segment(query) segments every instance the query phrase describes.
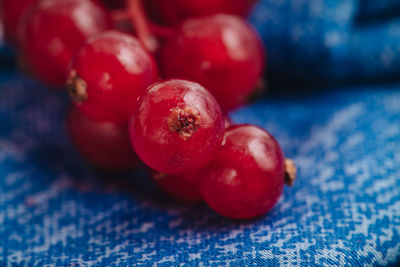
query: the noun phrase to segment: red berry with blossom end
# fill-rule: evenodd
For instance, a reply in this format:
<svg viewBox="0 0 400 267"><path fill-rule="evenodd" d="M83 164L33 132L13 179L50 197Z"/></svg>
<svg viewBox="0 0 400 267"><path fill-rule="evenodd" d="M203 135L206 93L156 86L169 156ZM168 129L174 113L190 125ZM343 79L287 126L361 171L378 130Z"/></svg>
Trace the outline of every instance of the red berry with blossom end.
<svg viewBox="0 0 400 267"><path fill-rule="evenodd" d="M258 36L245 21L237 17L228 15L215 15L210 17L189 20L183 23L177 33L168 40L162 52L161 62L164 73L167 78L174 78L191 80L199 83L207 88L216 98L224 111L228 111L244 103L254 91L257 83L261 76L264 63L264 54L261 42Z"/></svg>
<svg viewBox="0 0 400 267"><path fill-rule="evenodd" d="M105 122L100 122L92 120L75 108L73 108L68 115L67 122L67 126L70 137L75 144L77 148L91 163L100 168L110 170L128 170L140 166L140 161L133 149L131 145L127 127Z"/></svg>
<svg viewBox="0 0 400 267"><path fill-rule="evenodd" d="M220 144L224 128L224 120L220 107L214 97L204 88L197 83L181 80L170 80L163 82L157 83L149 87L144 95L140 98L137 110L132 119L130 130L131 141L137 154L148 166L157 171L169 174L182 174L199 168L210 160L214 152Z"/></svg>
<svg viewBox="0 0 400 267"><path fill-rule="evenodd" d="M232 15L246 16L256 1L257 0L151 0L155 3L152 4L157 7L161 16L163 17L165 21L171 24L176 24L181 22L184 20L196 17L200 17L214 14L219 13L234 14Z"/></svg>
<svg viewBox="0 0 400 267"><path fill-rule="evenodd" d="M26 10L33 4L40 0L2 0L0 3L0 18L3 23L7 39L13 43L17 43L17 38L18 26Z"/></svg>
<svg viewBox="0 0 400 267"><path fill-rule="evenodd" d="M207 203L216 211L222 215L230 218L241 219L250 219L264 214L273 208L282 194L284 183L292 184L295 178L295 168L293 162L285 159L279 145L273 137L265 131L257 127L249 125L239 125L230 127L226 130L220 150L214 155L214 159L198 173L202 196Z"/></svg>
<svg viewBox="0 0 400 267"><path fill-rule="evenodd" d="M54 87L60 87L65 85L68 73L68 66L73 55L88 37L98 34L112 27L111 19L105 9L94 1L82 0L42 0L31 9L30 8L20 25L19 30L19 42L26 57L29 64L39 78Z"/></svg>
<svg viewBox="0 0 400 267"><path fill-rule="evenodd" d="M155 82L158 78L158 70L154 59L143 47L136 38L116 31L109 31L90 39L86 43L76 54L71 64L68 82L69 92L77 107L88 116L96 120L113 122L114 123L127 123L136 109L138 99L148 86Z"/></svg>
<svg viewBox="0 0 400 267"><path fill-rule="evenodd" d="M194 202L201 201L202 199L199 188L198 184L197 177L193 172L187 174L177 175L173 175L152 171L150 174L152 178L159 188L165 192L168 195L177 200L185 202Z"/></svg>

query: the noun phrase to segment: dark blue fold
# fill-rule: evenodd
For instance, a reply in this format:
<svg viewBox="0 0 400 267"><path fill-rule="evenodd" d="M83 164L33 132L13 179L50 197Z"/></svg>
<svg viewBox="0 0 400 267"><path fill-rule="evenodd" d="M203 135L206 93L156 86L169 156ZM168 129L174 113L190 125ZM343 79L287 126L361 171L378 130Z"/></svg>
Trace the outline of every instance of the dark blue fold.
<svg viewBox="0 0 400 267"><path fill-rule="evenodd" d="M282 81L292 79L297 82L317 82L322 81L326 83L372 81L389 80L398 81L400 76L400 23L396 16L386 20L380 20L372 19L359 23L360 2L355 0L319 1L300 0L296 1L284 0L280 1L270 0L262 0L257 6L250 20L258 31L266 46L268 53L268 74L271 79ZM362 3L362 6L373 6L369 3ZM394 6L398 1L391 1ZM388 4L386 8L392 8Z"/></svg>

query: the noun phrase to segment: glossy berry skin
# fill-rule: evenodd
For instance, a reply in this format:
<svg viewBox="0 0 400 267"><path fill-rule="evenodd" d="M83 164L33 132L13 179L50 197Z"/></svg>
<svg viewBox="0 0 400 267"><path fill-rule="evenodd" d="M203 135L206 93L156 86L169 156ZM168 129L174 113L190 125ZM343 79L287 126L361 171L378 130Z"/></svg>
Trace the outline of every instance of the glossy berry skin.
<svg viewBox="0 0 400 267"><path fill-rule="evenodd" d="M158 78L158 70L154 59L142 46L137 39L129 35L114 31L109 31L92 38L79 50L71 64L68 82L68 87L72 98L77 107L88 116L96 120L113 122L114 123L127 123L136 109L138 99L148 86L155 82Z"/></svg>
<svg viewBox="0 0 400 267"><path fill-rule="evenodd" d="M206 16L215 14L219 13L223 13L241 16L246 16L256 1L257 0L152 0L159 10L161 15L167 23L172 24L177 24L187 19Z"/></svg>
<svg viewBox="0 0 400 267"><path fill-rule="evenodd" d="M181 175L171 175L153 171L150 174L153 180L161 190L171 197L177 200L184 202L194 202L201 201L202 199L197 179L197 177L194 172L190 173Z"/></svg>
<svg viewBox="0 0 400 267"><path fill-rule="evenodd" d="M75 108L72 108L68 115L67 122L68 132L77 149L95 166L102 169L113 170L128 170L140 166L140 161L131 146L127 128L128 127L105 122L99 122L92 120Z"/></svg>
<svg viewBox="0 0 400 267"><path fill-rule="evenodd" d="M31 68L39 78L51 86L56 87L60 87L65 85L68 72L68 66L72 57L77 50L85 41L89 37L100 33L108 29L112 26L110 17L104 8L93 1L85 0L41 0L32 10L31 8L21 24L19 30L19 42Z"/></svg>
<svg viewBox="0 0 400 267"><path fill-rule="evenodd" d="M272 209L277 202L282 193L285 180L285 166L283 154L279 145L273 137L265 131L257 127L249 125L238 125L230 127L226 130L220 150L214 155L214 159L205 167L199 172L199 178L202 196L209 206L222 215L226 217L237 219L248 219L256 217L265 213Z"/></svg>
<svg viewBox="0 0 400 267"><path fill-rule="evenodd" d="M33 4L40 0L0 0L0 17L2 22L3 22L6 35L7 39L13 43L17 43L17 38L18 26L26 10Z"/></svg>
<svg viewBox="0 0 400 267"><path fill-rule="evenodd" d="M216 15L209 17L189 20L182 24L178 32L168 40L162 52L161 64L166 77L191 80L199 83L211 91L218 101L225 112L245 103L247 99L254 91L256 85L262 74L264 62L264 54L261 42L258 36L246 22L237 17L228 15Z"/></svg>
<svg viewBox="0 0 400 267"><path fill-rule="evenodd" d="M163 82L157 83L149 87L146 93L140 98L137 110L132 119L130 130L131 141L137 154L148 166L157 171L169 174L183 174L197 169L211 159L213 153L220 144L224 128L224 122L221 110L214 97L205 89L197 83L180 80L170 80Z"/></svg>

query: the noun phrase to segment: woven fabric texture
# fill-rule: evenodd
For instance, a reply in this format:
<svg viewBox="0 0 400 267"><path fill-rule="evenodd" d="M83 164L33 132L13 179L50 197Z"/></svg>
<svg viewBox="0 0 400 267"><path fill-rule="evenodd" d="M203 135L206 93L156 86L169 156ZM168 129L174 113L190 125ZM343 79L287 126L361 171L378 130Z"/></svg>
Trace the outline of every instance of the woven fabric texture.
<svg viewBox="0 0 400 267"><path fill-rule="evenodd" d="M275 208L268 214L255 220L241 222L224 219L203 204L185 205L173 202L162 194L147 178L143 171L119 174L104 173L94 169L76 152L65 132L64 120L69 104L67 93L55 91L14 71L12 54L9 49L0 49L0 266L153 266L363 266L393 266L400 262L400 90L398 85L386 86L380 81L394 78L400 74L400 26L392 12L400 5L400 1L346 0L261 0L250 19L267 45L269 78L275 81L292 80L300 88L296 92L273 94L231 114L235 123L252 123L270 131L281 143L286 156L295 160L299 170L298 179L293 187L287 187ZM307 90L308 83L339 83L322 90ZM283 85L272 90L285 92ZM360 80L365 84L355 86Z"/></svg>

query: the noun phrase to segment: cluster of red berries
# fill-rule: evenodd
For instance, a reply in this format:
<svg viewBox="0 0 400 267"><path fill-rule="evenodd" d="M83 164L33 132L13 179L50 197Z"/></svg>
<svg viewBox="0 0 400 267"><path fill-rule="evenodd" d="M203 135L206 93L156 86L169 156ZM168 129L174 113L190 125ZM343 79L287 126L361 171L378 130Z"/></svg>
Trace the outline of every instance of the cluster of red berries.
<svg viewBox="0 0 400 267"><path fill-rule="evenodd" d="M83 0L0 0L2 17L8 39L18 47L20 53L34 75L52 87L67 87L75 107L69 113L67 124L70 135L77 147L93 164L105 169L122 170L138 167L142 161L151 169L150 173L157 184L170 195L185 201L205 200L211 207L224 216L243 219L252 218L265 213L273 207L282 193L284 183L291 184L295 178L295 168L292 161L285 159L278 142L267 132L252 125L231 125L226 113L245 103L254 91L262 73L265 55L260 39L242 17L247 14L255 0L152 0L148 1L134 0L117 1Z"/></svg>

